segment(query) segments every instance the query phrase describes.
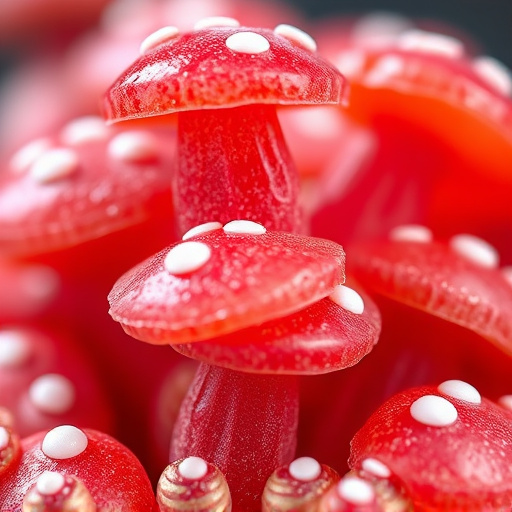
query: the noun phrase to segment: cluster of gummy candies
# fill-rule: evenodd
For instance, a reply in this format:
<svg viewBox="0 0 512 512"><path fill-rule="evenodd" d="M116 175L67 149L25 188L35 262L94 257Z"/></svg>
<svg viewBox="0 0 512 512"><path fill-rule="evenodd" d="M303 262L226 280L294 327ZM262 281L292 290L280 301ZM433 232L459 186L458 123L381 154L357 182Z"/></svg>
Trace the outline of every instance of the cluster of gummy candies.
<svg viewBox="0 0 512 512"><path fill-rule="evenodd" d="M308 23L293 9L275 3L183 0L116 1L103 12L100 25L12 73L0 96L1 163L0 188L0 512L337 511L506 511L512 507L512 201L512 78L499 61L478 54L476 42L426 30L421 24L398 16L334 19L301 31ZM106 2L70 3L81 14ZM11 3L13 26L22 3Z"/></svg>

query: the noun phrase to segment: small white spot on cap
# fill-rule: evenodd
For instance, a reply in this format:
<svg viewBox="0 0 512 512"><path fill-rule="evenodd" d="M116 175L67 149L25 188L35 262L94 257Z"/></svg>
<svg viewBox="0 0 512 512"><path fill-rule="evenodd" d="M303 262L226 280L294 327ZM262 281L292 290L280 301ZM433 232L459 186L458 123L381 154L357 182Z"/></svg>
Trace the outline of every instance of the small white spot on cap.
<svg viewBox="0 0 512 512"><path fill-rule="evenodd" d="M128 131L116 135L109 143L107 151L110 157L119 160L129 162L134 162L155 159L158 155L157 141L150 133L142 131Z"/></svg>
<svg viewBox="0 0 512 512"><path fill-rule="evenodd" d="M164 261L164 267L169 273L177 275L190 273L202 267L211 257L211 250L207 245L201 242L189 241L191 242L185 242L175 246L169 251Z"/></svg>
<svg viewBox="0 0 512 512"><path fill-rule="evenodd" d="M32 352L31 344L23 332L13 329L7 329L3 330L0 330L0 367L15 367L20 366L27 362Z"/></svg>
<svg viewBox="0 0 512 512"><path fill-rule="evenodd" d="M363 82L365 86L372 88L377 88L386 85L391 78L401 74L405 68L405 63L402 57L395 55L386 55L379 58L373 67L364 78Z"/></svg>
<svg viewBox="0 0 512 512"><path fill-rule="evenodd" d="M498 403L503 407L507 409L512 411L512 395L508 394L510 395L505 395L499 398Z"/></svg>
<svg viewBox="0 0 512 512"><path fill-rule="evenodd" d="M238 53L251 54L259 54L268 51L270 47L269 41L263 36L257 33L248 31L234 33L226 39L225 43L229 49Z"/></svg>
<svg viewBox="0 0 512 512"><path fill-rule="evenodd" d="M482 239L473 235L465 234L460 234L452 237L450 241L451 248L460 255L470 260L474 263L483 267L496 268L499 262L499 255L495 248Z"/></svg>
<svg viewBox="0 0 512 512"><path fill-rule="evenodd" d="M512 95L512 72L501 62L494 58L489 56L481 56L473 59L473 68L479 76L485 80L499 92L506 96Z"/></svg>
<svg viewBox="0 0 512 512"><path fill-rule="evenodd" d="M424 226L418 225L402 225L394 228L390 231L389 238L395 241L409 241L423 243L430 243L433 239L433 235L430 229Z"/></svg>
<svg viewBox="0 0 512 512"><path fill-rule="evenodd" d="M194 480L198 480L202 478L207 474L208 468L206 461L199 457L193 456L184 459L178 466L178 471L181 476L188 479Z"/></svg>
<svg viewBox="0 0 512 512"><path fill-rule="evenodd" d="M505 266L500 269L500 270L505 280L512 286L512 266Z"/></svg>
<svg viewBox="0 0 512 512"><path fill-rule="evenodd" d="M36 482L36 488L39 493L44 496L49 496L54 495L58 493L62 490L65 485L65 477L60 473L52 471L44 471L39 477Z"/></svg>
<svg viewBox="0 0 512 512"><path fill-rule="evenodd" d="M352 49L348 49L350 50L345 50L338 53L334 60L334 64L336 65L340 72L348 77L353 77L360 73L363 69L364 65L366 61L366 56L364 52L360 50Z"/></svg>
<svg viewBox="0 0 512 512"><path fill-rule="evenodd" d="M307 482L312 481L318 478L322 471L321 465L314 458L308 457L301 457L296 459L289 464L289 472L291 476L295 479L299 481Z"/></svg>
<svg viewBox="0 0 512 512"><path fill-rule="evenodd" d="M32 382L29 389L29 396L32 403L41 411L48 414L62 414L70 410L74 404L76 395L74 386L70 380L63 376L58 374L47 374L39 377Z"/></svg>
<svg viewBox="0 0 512 512"><path fill-rule="evenodd" d="M45 184L53 182L70 176L77 171L79 164L79 159L77 154L73 149L65 148L55 148L47 151L40 156L32 165L29 172L32 178L38 183Z"/></svg>
<svg viewBox="0 0 512 512"><path fill-rule="evenodd" d="M266 228L262 225L252 221L244 220L236 220L228 223L224 225L223 229L225 233L234 234L241 234L260 235L266 233Z"/></svg>
<svg viewBox="0 0 512 512"><path fill-rule="evenodd" d="M194 30L200 30L210 28L214 28L229 27L236 28L240 26L240 22L234 18L221 16L213 16L204 18L198 21L194 25Z"/></svg>
<svg viewBox="0 0 512 512"><path fill-rule="evenodd" d="M40 157L51 148L52 145L50 139L46 138L40 138L30 142L19 149L11 158L9 164L10 168L15 172L20 173L26 170Z"/></svg>
<svg viewBox="0 0 512 512"><path fill-rule="evenodd" d="M462 56L464 52L464 47L461 41L453 37L442 34L424 31L416 29L412 29L400 34L397 39L397 47L404 50L429 53L440 55L451 58L458 58Z"/></svg>
<svg viewBox="0 0 512 512"><path fill-rule="evenodd" d="M474 404L481 404L481 396L477 389L471 385L463 381L459 380L449 380L442 383L438 386L438 390L445 395Z"/></svg>
<svg viewBox="0 0 512 512"><path fill-rule="evenodd" d="M145 38L142 42L140 46L140 54L142 55L171 40L179 36L179 29L174 26L165 26L154 32Z"/></svg>
<svg viewBox="0 0 512 512"><path fill-rule="evenodd" d="M213 231L222 228L222 224L219 222L207 222L190 229L183 235L182 240L187 240L195 236Z"/></svg>
<svg viewBox="0 0 512 512"><path fill-rule="evenodd" d="M353 476L348 476L341 479L337 486L338 493L341 498L354 505L367 505L373 502L375 498L375 493L371 485L363 479Z"/></svg>
<svg viewBox="0 0 512 512"><path fill-rule="evenodd" d="M390 45L394 43L398 35L412 28L413 24L409 19L391 12L381 12L377 11L368 14L361 17L354 25L351 32L351 38L355 46L361 47L382 48Z"/></svg>
<svg viewBox="0 0 512 512"><path fill-rule="evenodd" d="M391 476L391 472L385 464L378 460L374 458L367 458L362 461L362 469L367 472L375 476L382 478L388 478Z"/></svg>
<svg viewBox="0 0 512 512"><path fill-rule="evenodd" d="M23 274L20 274L20 279L19 283L20 289L29 299L46 302L55 297L60 287L60 278L58 272L52 268L41 265L33 265L23 269Z"/></svg>
<svg viewBox="0 0 512 512"><path fill-rule="evenodd" d="M317 49L317 45L314 39L310 35L296 27L291 25L285 24L280 24L274 29L274 33L278 36L280 36L288 40L294 44L303 48L311 52L315 52Z"/></svg>
<svg viewBox="0 0 512 512"><path fill-rule="evenodd" d="M62 425L50 430L43 439L41 448L43 452L48 458L62 460L72 458L78 456L86 450L88 443L88 439L85 433L76 427L68 425Z"/></svg>
<svg viewBox="0 0 512 512"><path fill-rule="evenodd" d="M332 293L329 297L331 300L343 308L355 314L362 314L364 311L364 302L361 296L354 290L344 285L337 285Z"/></svg>
<svg viewBox="0 0 512 512"><path fill-rule="evenodd" d="M457 420L458 414L456 409L453 404L444 398L433 395L426 395L416 400L411 406L410 409L411 416L418 422L428 426L443 427L451 425Z"/></svg>
<svg viewBox="0 0 512 512"><path fill-rule="evenodd" d="M10 435L8 431L5 427L1 426L0 427L0 451L4 450L9 444L10 439Z"/></svg>
<svg viewBox="0 0 512 512"><path fill-rule="evenodd" d="M98 116L85 116L76 119L68 123L62 130L60 136L62 143L69 145L77 145L94 141L100 141L107 138L109 131L108 127L103 119Z"/></svg>

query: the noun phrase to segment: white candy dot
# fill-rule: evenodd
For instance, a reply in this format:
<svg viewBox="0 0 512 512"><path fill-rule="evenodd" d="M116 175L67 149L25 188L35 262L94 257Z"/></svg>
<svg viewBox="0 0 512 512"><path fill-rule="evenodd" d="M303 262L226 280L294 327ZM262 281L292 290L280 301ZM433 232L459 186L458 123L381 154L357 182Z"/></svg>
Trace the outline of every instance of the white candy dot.
<svg viewBox="0 0 512 512"><path fill-rule="evenodd" d="M464 47L461 41L453 37L442 34L424 31L416 29L411 29L398 36L397 41L397 47L401 49L406 50L429 53L440 55L451 58L457 58L462 56L464 52Z"/></svg>
<svg viewBox="0 0 512 512"><path fill-rule="evenodd" d="M34 380L29 389L29 396L32 403L41 411L48 414L62 414L70 410L74 404L76 395L74 386L70 380L63 376L58 374L46 374Z"/></svg>
<svg viewBox="0 0 512 512"><path fill-rule="evenodd" d="M498 403L503 407L512 411L512 395L505 395L500 398L499 397Z"/></svg>
<svg viewBox="0 0 512 512"><path fill-rule="evenodd" d="M471 385L463 381L459 380L449 380L442 383L438 386L438 390L445 395L468 402L474 404L481 404L481 396L477 389Z"/></svg>
<svg viewBox="0 0 512 512"><path fill-rule="evenodd" d="M456 409L452 403L441 397L433 395L426 395L416 400L411 406L410 409L411 416L418 422L428 426L442 427L451 425L457 420L458 414Z"/></svg>
<svg viewBox="0 0 512 512"><path fill-rule="evenodd" d="M316 480L320 475L322 470L321 466L314 458L308 457L300 457L290 463L289 468L289 472L292 477L297 480L306 482Z"/></svg>
<svg viewBox="0 0 512 512"><path fill-rule="evenodd" d="M362 461L362 469L367 472L375 476L383 478L388 478L391 476L391 472L385 464L378 460L374 458L367 458Z"/></svg>
<svg viewBox="0 0 512 512"><path fill-rule="evenodd" d="M0 331L0 367L14 367L19 366L27 362L32 352L32 347L26 336L23 332L12 329Z"/></svg>
<svg viewBox="0 0 512 512"><path fill-rule="evenodd" d="M145 38L142 42L140 46L140 54L144 54L165 43L179 36L179 29L174 26L165 26L154 32Z"/></svg>
<svg viewBox="0 0 512 512"><path fill-rule="evenodd" d="M369 505L375 498L375 493L371 485L367 482L357 477L344 477L337 485L337 490L340 497L345 500L354 505Z"/></svg>
<svg viewBox="0 0 512 512"><path fill-rule="evenodd" d="M260 235L266 233L266 228L260 224L252 221L244 220L236 220L228 223L224 225L223 229L225 233L236 234L241 234Z"/></svg>
<svg viewBox="0 0 512 512"><path fill-rule="evenodd" d="M9 444L10 436L8 431L5 427L1 426L0 427L0 451L4 450Z"/></svg>
<svg viewBox="0 0 512 512"><path fill-rule="evenodd" d="M26 170L40 157L51 148L51 141L47 138L41 138L30 142L18 150L11 158L9 164L11 169L16 172L20 173Z"/></svg>
<svg viewBox="0 0 512 512"><path fill-rule="evenodd" d="M501 272L505 280L512 286L512 266L506 266L501 268Z"/></svg>
<svg viewBox="0 0 512 512"><path fill-rule="evenodd" d="M259 54L268 51L270 47L269 41L263 36L254 32L245 31L247 32L238 32L228 37L225 42L228 48L238 53L253 54Z"/></svg>
<svg viewBox="0 0 512 512"><path fill-rule="evenodd" d="M38 158L32 165L29 172L32 178L37 182L43 184L50 183L70 176L77 171L79 164L79 159L77 154L74 150L67 148L55 148L47 151Z"/></svg>
<svg viewBox="0 0 512 512"><path fill-rule="evenodd" d="M450 243L451 248L460 255L470 260L474 263L483 267L492 268L497 268L499 261L499 255L495 248L485 241L478 237L467 234L460 234L451 238Z"/></svg>
<svg viewBox="0 0 512 512"><path fill-rule="evenodd" d="M392 77L400 75L405 70L405 62L402 57L395 55L385 55L377 60L374 66L364 78L364 85L373 88L378 88L387 84Z"/></svg>
<svg viewBox="0 0 512 512"><path fill-rule="evenodd" d="M341 51L335 58L334 63L337 67L341 73L349 77L353 77L360 73L363 69L366 61L366 56L363 51L354 49Z"/></svg>
<svg viewBox="0 0 512 512"><path fill-rule="evenodd" d="M43 439L41 448L43 452L48 458L61 460L68 459L79 455L86 450L88 443L88 439L85 433L76 427L68 425L62 425L50 430Z"/></svg>
<svg viewBox="0 0 512 512"><path fill-rule="evenodd" d="M274 29L274 33L309 51L314 52L317 50L317 45L314 39L310 35L296 27L291 25L285 24L280 24Z"/></svg>
<svg viewBox="0 0 512 512"><path fill-rule="evenodd" d="M170 250L164 260L164 267L169 273L178 275L192 272L203 266L211 257L211 250L207 245L201 242L190 241L177 245Z"/></svg>
<svg viewBox="0 0 512 512"><path fill-rule="evenodd" d="M214 16L210 17L204 18L198 21L194 25L194 30L200 30L209 28L224 27L229 27L236 28L240 26L240 22L234 18L221 16Z"/></svg>
<svg viewBox="0 0 512 512"><path fill-rule="evenodd" d="M157 142L151 134L143 131L128 131L116 135L109 143L107 151L110 157L121 161L134 162L157 158L158 154Z"/></svg>
<svg viewBox="0 0 512 512"><path fill-rule="evenodd" d="M57 494L65 485L65 477L61 473L50 471L44 471L37 480L36 484L36 488L39 493L44 496L49 496Z"/></svg>
<svg viewBox="0 0 512 512"><path fill-rule="evenodd" d="M69 145L77 145L94 141L100 141L107 138L109 130L104 120L97 116L85 116L74 120L67 124L62 130L60 136L62 143Z"/></svg>
<svg viewBox="0 0 512 512"><path fill-rule="evenodd" d="M213 231L222 228L222 224L219 222L208 222L194 227L189 230L183 235L182 240L187 240L195 236Z"/></svg>
<svg viewBox="0 0 512 512"><path fill-rule="evenodd" d="M506 96L512 95L512 72L502 63L496 59L489 56L482 56L474 59L473 64L473 68L479 76L485 80L499 92Z"/></svg>
<svg viewBox="0 0 512 512"><path fill-rule="evenodd" d="M192 456L183 460L178 466L178 471L182 477L193 480L197 480L203 478L207 474L208 468L206 461L199 457Z"/></svg>
<svg viewBox="0 0 512 512"><path fill-rule="evenodd" d="M391 230L389 236L391 240L398 241L409 241L423 243L430 243L433 239L433 235L430 229L424 226L418 225L403 225L395 227Z"/></svg>
<svg viewBox="0 0 512 512"><path fill-rule="evenodd" d="M343 285L337 285L333 292L329 297L331 300L343 308L355 314L362 314L364 311L364 302L361 296L353 289Z"/></svg>

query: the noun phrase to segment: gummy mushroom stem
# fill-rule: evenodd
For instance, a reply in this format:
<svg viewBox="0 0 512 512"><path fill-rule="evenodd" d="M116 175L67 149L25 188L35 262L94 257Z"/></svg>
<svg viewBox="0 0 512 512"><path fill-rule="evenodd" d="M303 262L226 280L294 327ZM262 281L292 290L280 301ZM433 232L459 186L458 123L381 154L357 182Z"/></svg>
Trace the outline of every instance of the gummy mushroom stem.
<svg viewBox="0 0 512 512"><path fill-rule="evenodd" d="M298 376L258 375L240 372L201 363L181 407L174 431L171 446L171 461L192 455L206 458L218 466L225 476L231 492L234 512L261 510L261 497L267 479L277 467L290 463L294 458L297 434L299 399Z"/></svg>
<svg viewBox="0 0 512 512"><path fill-rule="evenodd" d="M178 165L173 191L179 232L183 233L208 219L215 219L223 223L240 218L257 221L264 219L267 229L292 232L298 232L304 229L298 201L299 188L298 174L284 139L278 119L275 106L261 104L230 108L179 112L178 117Z"/></svg>

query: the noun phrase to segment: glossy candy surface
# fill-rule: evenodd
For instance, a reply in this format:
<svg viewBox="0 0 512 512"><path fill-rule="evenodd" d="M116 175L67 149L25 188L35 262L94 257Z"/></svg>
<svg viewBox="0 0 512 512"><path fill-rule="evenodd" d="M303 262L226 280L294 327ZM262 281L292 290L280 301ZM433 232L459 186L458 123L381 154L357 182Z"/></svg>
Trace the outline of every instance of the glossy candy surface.
<svg viewBox="0 0 512 512"><path fill-rule="evenodd" d="M380 315L369 297L364 297L365 310L361 314L350 311L348 304L340 305L330 298L325 298L306 308L290 315L227 335L202 342L174 345L174 349L191 358L219 366L254 373L270 373L311 375L335 371L354 365L371 350L378 339L380 331Z"/></svg>
<svg viewBox="0 0 512 512"><path fill-rule="evenodd" d="M231 107L252 104L307 104L340 103L344 93L344 81L335 68L312 52L294 41L266 29L221 27L180 34L150 51L127 69L108 91L104 105L107 118L111 120L129 119L203 108Z"/></svg>
<svg viewBox="0 0 512 512"><path fill-rule="evenodd" d="M192 342L220 335L293 312L326 296L344 280L344 253L342 247L328 241L284 233L265 232L263 226L249 222L250 229L256 229L259 234L243 232L230 233L228 227L220 228L174 245L142 263L126 274L116 283L109 297L112 317L121 323L126 332L139 339L156 344Z"/></svg>
<svg viewBox="0 0 512 512"><path fill-rule="evenodd" d="M52 471L76 477L83 483L93 498L99 512L105 512L115 510L121 512L152 512L157 510L155 498L148 478L141 464L130 451L110 436L94 430L81 430L71 426L60 426L48 432L40 432L22 441L23 455L17 470L2 482L2 492L0 496L0 508L8 510L20 507L25 494L45 471Z"/></svg>
<svg viewBox="0 0 512 512"><path fill-rule="evenodd" d="M512 307L512 287L498 267L498 256L494 249L479 239L471 236L462 235L445 242L404 240L391 240L369 244L359 244L352 252L354 275L373 290L390 298L440 317L470 329L492 342L502 350L510 354L512 350L512 321L509 312Z"/></svg>
<svg viewBox="0 0 512 512"><path fill-rule="evenodd" d="M471 510L486 506L500 507L510 503L512 493L509 459L512 442L509 428L512 417L508 411L481 396L475 389L460 381L451 381L449 385L414 388L394 396L375 412L352 441L351 465L357 464L365 457L374 457L387 466L392 473L401 480L418 510L445 509Z"/></svg>

